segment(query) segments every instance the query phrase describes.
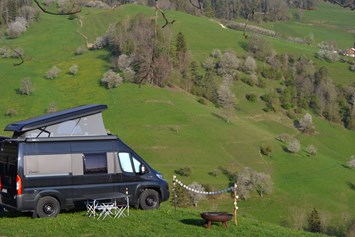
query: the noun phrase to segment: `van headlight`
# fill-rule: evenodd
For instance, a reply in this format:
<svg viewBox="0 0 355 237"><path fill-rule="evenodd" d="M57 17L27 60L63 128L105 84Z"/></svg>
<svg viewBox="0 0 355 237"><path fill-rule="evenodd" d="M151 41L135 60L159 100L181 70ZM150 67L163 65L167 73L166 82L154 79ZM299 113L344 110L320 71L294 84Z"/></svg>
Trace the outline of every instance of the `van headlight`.
<svg viewBox="0 0 355 237"><path fill-rule="evenodd" d="M161 175L163 174L157 173L156 174L156 175L159 179L164 180L163 176Z"/></svg>

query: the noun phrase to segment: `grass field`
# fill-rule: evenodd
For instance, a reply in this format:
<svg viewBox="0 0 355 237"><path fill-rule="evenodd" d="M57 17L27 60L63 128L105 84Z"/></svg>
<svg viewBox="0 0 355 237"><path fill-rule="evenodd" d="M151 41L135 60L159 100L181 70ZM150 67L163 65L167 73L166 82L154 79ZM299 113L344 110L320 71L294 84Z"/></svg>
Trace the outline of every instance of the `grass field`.
<svg viewBox="0 0 355 237"><path fill-rule="evenodd" d="M273 224L261 223L252 219L242 217L238 219L238 226L234 225L233 220L230 221L228 227L224 228L220 223L214 223L209 230L203 226L204 222L197 210L176 209L167 205L165 205L158 210L152 211L130 210L130 216L118 219L107 218L104 220L99 220L86 216L84 211L80 211L61 214L56 218L46 219L32 219L28 216L22 216L15 218L6 218L10 215L1 216L0 220L1 235L9 237L16 236L26 237L29 236L71 236L75 237L84 236L163 236L197 236L232 236L255 237L267 236L270 237L282 237L286 236L295 237L316 237L321 235L287 229Z"/></svg>
<svg viewBox="0 0 355 237"><path fill-rule="evenodd" d="M154 16L154 10L136 5L128 5L109 11L85 9L80 15L84 25L81 29L78 19L71 20L63 16L42 15L40 22L33 24L24 35L17 39L6 41L14 47L22 47L25 52L25 64L14 67L15 59L0 59L0 128L15 121L43 114L50 103L56 103L59 110L88 103L107 104L110 108L103 114L106 127L125 141L155 168L162 172L167 180L171 180L177 169L187 166L192 168L192 176L180 179L187 184L195 181L202 184L208 184L216 189L227 188L228 178L222 174L215 177L208 174L217 168L222 167L239 170L246 166L271 175L274 183L274 193L261 199L254 194L250 200L240 202L240 214L249 224L245 228L249 233L241 236L293 236L285 230L272 227L269 234L261 231L269 224L261 224L251 219L282 224L293 216L291 210L299 210L308 213L315 207L332 221L345 214L355 218L355 193L353 187L355 180L355 171L343 166L354 153L355 136L353 132L314 116L317 135L305 136L293 127L293 121L278 113L266 113L262 111L264 104L259 100L255 104L245 100L245 93L252 92L261 95L269 90L249 86L239 81L234 86L238 102L236 111L229 124L219 117L220 111L211 104L203 105L197 102L197 98L177 88L161 88L145 85L124 84L117 89L107 90L99 86L100 77L110 66L108 53L104 50L87 52L78 56L74 55L75 50L86 42L76 31L78 30L88 36L90 43L106 31L110 23L138 13ZM31 220L26 217L1 219L0 229L8 231L0 234L11 236L29 236L37 230L34 223L43 223L45 233L49 233L52 222L58 228L56 233L72 236L96 234L95 228L107 234L127 231L122 227L133 222L137 224L137 235L144 231L145 220L154 219L155 215L162 216L169 221L175 220L171 210L167 207L160 212L132 212L132 218L122 220L122 224L107 229L96 221L82 221L81 213L67 214L53 220ZM215 21L175 12L167 12L168 16L177 21L170 27L173 32L183 31L194 57L202 60L214 49L233 49L240 55L246 54L242 46L246 43L241 32L221 28ZM269 39L277 51L314 56L317 49L313 46L299 45L276 39ZM346 69L343 63L328 64L317 60L318 65L325 64L338 84L351 84L354 80L354 75ZM287 153L282 149L285 145L274 139L283 132L300 139L303 150L296 154ZM230 211L231 202L229 198L203 201L197 211ZM23 77L31 77L35 85L35 93L30 96L15 94ZM177 228L181 228L181 235L194 231L198 236L206 233L204 229L178 221ZM167 230L173 232L174 224L157 222L157 236L164 236ZM44 75L54 65L61 69L59 77L53 80L45 79ZM209 233L217 233L222 236L243 233L240 229L229 228L224 232L214 228ZM317 11L304 13L304 21L325 21L324 15L318 20ZM194 211L181 212L178 218L190 220L193 224L198 213ZM313 143L319 150L316 156L308 157L304 148ZM260 146L270 145L273 151L271 157L260 156ZM68 74L69 67L73 64L79 65L79 73L75 76ZM11 107L19 113L13 117L3 116ZM331 24L347 24L342 20L333 20ZM16 230L18 223L30 228ZM331 14L332 8L322 4ZM349 15L346 22L350 22L354 15ZM267 84L273 87L278 81ZM5 47L1 41L0 47Z"/></svg>

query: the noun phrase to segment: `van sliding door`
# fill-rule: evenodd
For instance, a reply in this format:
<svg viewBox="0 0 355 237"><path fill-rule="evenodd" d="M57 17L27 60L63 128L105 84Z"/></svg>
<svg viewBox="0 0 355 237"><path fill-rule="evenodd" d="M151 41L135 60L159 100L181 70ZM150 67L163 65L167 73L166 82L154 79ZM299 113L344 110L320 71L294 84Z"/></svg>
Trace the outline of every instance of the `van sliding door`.
<svg viewBox="0 0 355 237"><path fill-rule="evenodd" d="M72 144L72 156L74 156L78 159L80 158L82 170L81 173L73 173L73 197L77 199L82 199L85 195L89 195L103 193L109 193L115 191L112 178L113 174L113 165L111 161L112 159L109 154L112 153L112 141L86 141L81 142L77 142Z"/></svg>

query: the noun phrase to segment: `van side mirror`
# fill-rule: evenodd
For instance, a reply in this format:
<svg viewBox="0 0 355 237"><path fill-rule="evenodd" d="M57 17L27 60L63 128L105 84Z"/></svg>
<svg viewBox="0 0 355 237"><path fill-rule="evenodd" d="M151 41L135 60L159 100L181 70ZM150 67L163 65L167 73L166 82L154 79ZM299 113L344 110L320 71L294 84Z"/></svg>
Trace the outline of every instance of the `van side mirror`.
<svg viewBox="0 0 355 237"><path fill-rule="evenodd" d="M140 174L142 175L146 173L147 173L146 167L144 165L140 165Z"/></svg>

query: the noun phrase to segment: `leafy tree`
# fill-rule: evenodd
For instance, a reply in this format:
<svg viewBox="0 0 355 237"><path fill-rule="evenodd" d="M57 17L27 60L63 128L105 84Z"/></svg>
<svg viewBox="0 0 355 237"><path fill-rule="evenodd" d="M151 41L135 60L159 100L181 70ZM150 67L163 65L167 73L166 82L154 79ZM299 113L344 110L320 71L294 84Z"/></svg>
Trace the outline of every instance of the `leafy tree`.
<svg viewBox="0 0 355 237"><path fill-rule="evenodd" d="M30 77L25 77L25 78L21 80L20 84L19 93L23 95L30 95L32 94L34 90L34 86L32 81Z"/></svg>

